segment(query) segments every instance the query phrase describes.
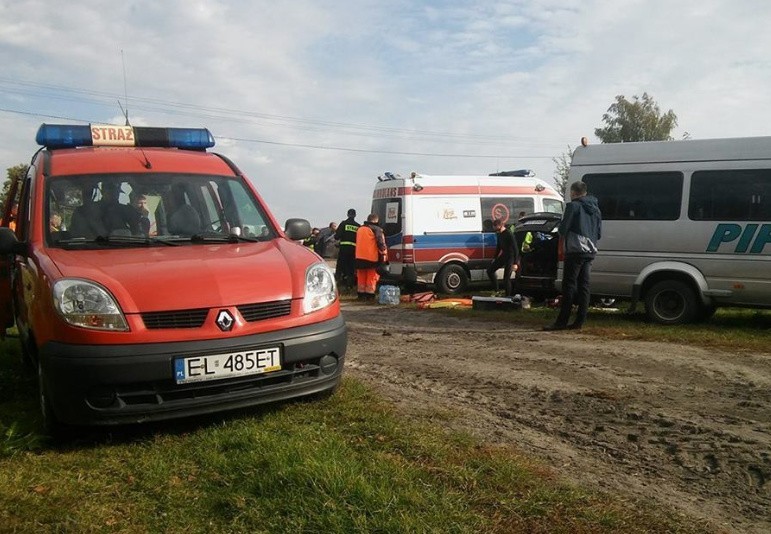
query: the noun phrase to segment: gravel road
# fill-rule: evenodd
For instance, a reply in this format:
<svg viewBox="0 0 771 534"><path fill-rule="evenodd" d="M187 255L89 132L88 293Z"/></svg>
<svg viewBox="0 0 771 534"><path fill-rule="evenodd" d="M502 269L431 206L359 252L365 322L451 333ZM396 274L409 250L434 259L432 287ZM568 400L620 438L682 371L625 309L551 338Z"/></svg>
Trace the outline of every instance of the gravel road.
<svg viewBox="0 0 771 534"><path fill-rule="evenodd" d="M771 353L731 353L669 343L607 340L575 332L539 332L530 326L445 315L431 311L343 302L343 312L350 330L346 372L371 384L407 414L424 414L433 407L458 413L452 424L490 442L505 442L541 458L568 479L582 485L667 504L691 516L709 521L716 529L731 532L771 532Z"/></svg>

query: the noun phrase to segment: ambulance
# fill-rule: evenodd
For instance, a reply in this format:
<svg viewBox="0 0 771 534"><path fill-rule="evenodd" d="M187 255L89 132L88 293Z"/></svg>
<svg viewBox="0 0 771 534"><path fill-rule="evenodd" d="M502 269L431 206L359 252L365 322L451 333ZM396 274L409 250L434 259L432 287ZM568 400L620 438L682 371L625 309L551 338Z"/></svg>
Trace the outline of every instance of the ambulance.
<svg viewBox="0 0 771 534"><path fill-rule="evenodd" d="M323 396L333 391L340 381L348 339L333 274L320 257L296 242L311 234L307 220L290 219L282 229L253 185L229 158L211 151L215 140L207 129L157 128L102 125L42 125L37 134L38 149L24 178L12 182L0 232L0 333L16 324L23 355L37 372L37 391L44 424L53 435L74 425L109 425L153 421L238 408L304 396ZM13 231L9 226L13 200L19 202Z"/></svg>
<svg viewBox="0 0 771 534"><path fill-rule="evenodd" d="M407 283L421 282L435 285L438 290L447 294L458 294L467 291L470 283L488 280L485 270L495 256L496 240L492 225L494 219L502 219L506 225L513 225L521 217L544 212L559 215L563 209L563 200L552 185L534 177L532 171L520 170L487 175L425 175L414 172L405 177L388 172L379 177L373 193L372 212L377 214L386 237L390 272L395 279ZM518 285L526 284L531 280L521 277L516 281Z"/></svg>

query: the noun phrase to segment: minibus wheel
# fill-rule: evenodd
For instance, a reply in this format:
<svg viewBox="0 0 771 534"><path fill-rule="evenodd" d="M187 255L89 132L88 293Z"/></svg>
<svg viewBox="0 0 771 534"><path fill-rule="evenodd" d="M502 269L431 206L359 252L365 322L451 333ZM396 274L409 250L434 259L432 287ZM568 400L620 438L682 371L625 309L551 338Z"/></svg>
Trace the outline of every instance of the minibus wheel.
<svg viewBox="0 0 771 534"><path fill-rule="evenodd" d="M464 268L457 264L449 264L442 268L437 275L436 282L440 292L447 294L457 294L465 291L468 285L468 277Z"/></svg>
<svg viewBox="0 0 771 534"><path fill-rule="evenodd" d="M645 300L646 313L651 320L660 324L683 324L693 322L696 317L699 306L696 296L692 288L686 283L676 280L666 280L655 283L646 293Z"/></svg>

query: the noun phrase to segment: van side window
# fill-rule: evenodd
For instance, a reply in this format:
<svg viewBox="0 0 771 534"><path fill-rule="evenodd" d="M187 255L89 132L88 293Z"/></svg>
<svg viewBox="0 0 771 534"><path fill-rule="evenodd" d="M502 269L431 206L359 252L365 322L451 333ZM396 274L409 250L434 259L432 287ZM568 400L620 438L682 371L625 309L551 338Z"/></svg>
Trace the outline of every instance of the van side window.
<svg viewBox="0 0 771 534"><path fill-rule="evenodd" d="M683 183L683 174L679 172L660 172L648 173L637 172L633 173L619 173L587 174L582 179L588 186L589 193L597 197L602 214L603 220L676 220L680 217Z"/></svg>
<svg viewBox="0 0 771 534"><path fill-rule="evenodd" d="M692 173L688 217L693 220L718 221L722 220L741 221L771 221L771 169L752 169L746 170L699 171Z"/></svg>

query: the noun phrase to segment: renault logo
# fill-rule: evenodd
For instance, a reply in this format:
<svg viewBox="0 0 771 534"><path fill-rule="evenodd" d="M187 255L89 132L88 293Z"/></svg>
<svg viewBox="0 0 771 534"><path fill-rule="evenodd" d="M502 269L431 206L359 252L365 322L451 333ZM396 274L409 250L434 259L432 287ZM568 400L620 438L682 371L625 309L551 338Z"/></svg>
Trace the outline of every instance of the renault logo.
<svg viewBox="0 0 771 534"><path fill-rule="evenodd" d="M230 331L233 327L235 322L234 318L231 313L226 310L221 310L218 314L216 319L216 323L219 328L224 332Z"/></svg>

